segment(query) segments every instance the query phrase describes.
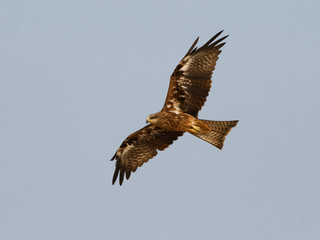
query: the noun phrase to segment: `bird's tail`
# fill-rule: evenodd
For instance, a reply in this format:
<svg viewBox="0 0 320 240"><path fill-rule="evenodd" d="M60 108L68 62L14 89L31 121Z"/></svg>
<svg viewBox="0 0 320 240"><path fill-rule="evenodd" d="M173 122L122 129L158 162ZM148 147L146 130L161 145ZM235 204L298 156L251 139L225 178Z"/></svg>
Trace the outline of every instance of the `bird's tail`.
<svg viewBox="0 0 320 240"><path fill-rule="evenodd" d="M207 124L210 128L209 132L203 133L194 133L190 132L190 133L199 138L215 146L219 149L221 150L223 146L225 139L225 138L232 128L236 126L238 122L238 120L232 121L218 121L200 120L203 122Z"/></svg>

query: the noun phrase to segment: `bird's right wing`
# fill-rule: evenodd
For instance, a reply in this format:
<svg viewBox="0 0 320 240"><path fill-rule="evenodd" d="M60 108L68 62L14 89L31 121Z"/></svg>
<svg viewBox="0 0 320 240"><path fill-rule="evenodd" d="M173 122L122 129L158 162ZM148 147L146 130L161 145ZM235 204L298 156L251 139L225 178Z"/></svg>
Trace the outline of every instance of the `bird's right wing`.
<svg viewBox="0 0 320 240"><path fill-rule="evenodd" d="M222 42L227 36L220 38L218 38L222 32L221 30L205 44L199 48L196 47L198 37L187 53L177 66L170 78L170 82L166 100L162 111L169 111L179 113L187 113L196 117L204 104L211 88L211 80L212 74L215 68L216 62L221 51L222 46L226 43Z"/></svg>
<svg viewBox="0 0 320 240"><path fill-rule="evenodd" d="M128 180L132 172L135 172L137 168L141 166L150 159L157 155L157 150L163 150L173 143L178 137L183 135L183 132L166 131L153 125L147 125L147 126L128 136L120 146L115 154L110 161L116 160L116 167L113 178L112 183L115 183L120 172L119 184L121 185L124 179L124 174Z"/></svg>

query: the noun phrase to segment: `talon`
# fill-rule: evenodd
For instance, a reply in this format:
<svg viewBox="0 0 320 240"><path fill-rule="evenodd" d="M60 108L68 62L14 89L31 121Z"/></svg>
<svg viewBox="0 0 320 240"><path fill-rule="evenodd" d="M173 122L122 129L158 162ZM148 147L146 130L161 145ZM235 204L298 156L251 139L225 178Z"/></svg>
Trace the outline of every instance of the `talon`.
<svg viewBox="0 0 320 240"><path fill-rule="evenodd" d="M191 132L196 133L200 133L200 127L199 126L191 125L190 130Z"/></svg>

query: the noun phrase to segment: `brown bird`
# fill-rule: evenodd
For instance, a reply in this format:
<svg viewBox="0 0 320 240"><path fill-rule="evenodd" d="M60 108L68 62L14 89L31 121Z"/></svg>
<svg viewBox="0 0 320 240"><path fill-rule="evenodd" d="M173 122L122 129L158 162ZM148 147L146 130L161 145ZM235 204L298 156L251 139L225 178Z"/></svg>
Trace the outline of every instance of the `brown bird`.
<svg viewBox="0 0 320 240"><path fill-rule="evenodd" d="M165 103L160 112L148 116L146 121L150 124L128 136L120 146L111 160L116 160L116 166L112 181L114 185L120 172L119 184L122 185L124 178L124 174L128 180L132 172L135 172L137 168L141 166L150 159L157 155L157 150L163 150L166 148L186 132L188 132L197 137L215 146L219 149L222 149L226 135L230 132L231 128L237 126L238 120L232 121L214 121L197 119L198 114L205 102L210 90L212 73L215 68L216 62L221 51L221 47L225 45L223 41L227 36L217 39L223 31L220 31L205 44L199 48L195 47L199 38L196 39L187 53L179 63L171 76L169 87Z"/></svg>

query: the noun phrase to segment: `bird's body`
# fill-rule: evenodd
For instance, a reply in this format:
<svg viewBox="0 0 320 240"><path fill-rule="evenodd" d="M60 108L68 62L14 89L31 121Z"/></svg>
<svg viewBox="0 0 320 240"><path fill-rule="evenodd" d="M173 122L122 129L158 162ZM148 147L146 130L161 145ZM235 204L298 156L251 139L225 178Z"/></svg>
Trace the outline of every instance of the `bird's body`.
<svg viewBox="0 0 320 240"><path fill-rule="evenodd" d="M114 184L120 172L120 177L119 181L121 186L125 175L128 180L132 172L135 172L137 168L157 154L157 150L163 150L166 148L186 132L188 132L197 137L215 146L220 149L222 149L225 137L230 131L232 127L237 125L238 120L232 121L211 121L198 119L198 114L205 102L211 86L211 78L218 56L221 52L220 48L226 43L221 43L227 36L216 40L222 32L222 30L200 48L195 47L199 38L197 38L183 59L179 63L171 76L169 87L165 103L161 111L157 113L149 115L147 119L149 125L128 136L119 148L111 160L116 160L116 167L112 182Z"/></svg>
<svg viewBox="0 0 320 240"><path fill-rule="evenodd" d="M185 113L180 113L180 114L173 112L162 111L155 114L150 115L147 119L147 122L156 126L162 129L173 131L187 132L194 133L204 133L209 131L210 129L207 124L203 122L197 118L189 114Z"/></svg>

